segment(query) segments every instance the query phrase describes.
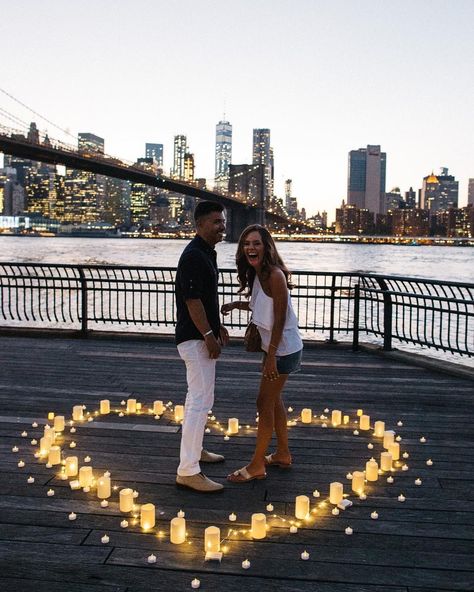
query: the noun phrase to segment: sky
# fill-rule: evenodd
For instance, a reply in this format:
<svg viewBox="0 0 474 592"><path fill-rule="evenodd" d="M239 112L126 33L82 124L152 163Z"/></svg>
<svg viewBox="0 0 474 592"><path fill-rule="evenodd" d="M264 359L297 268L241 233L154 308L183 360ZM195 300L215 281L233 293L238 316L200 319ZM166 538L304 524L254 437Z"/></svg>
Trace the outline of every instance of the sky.
<svg viewBox="0 0 474 592"><path fill-rule="evenodd" d="M276 195L284 196L284 180L291 177L298 204L310 215L322 210L328 211L330 221L347 192L347 158L350 150L378 143L387 154L387 191L398 185L402 191L421 187L423 177L445 166L460 182L460 205L466 205L468 179L474 177L474 34L474 0L222 0L78 0L72 3L61 0L0 0L2 18L0 22L1 88L55 124L73 134L91 132L105 138L105 152L132 161L144 155L146 142L164 143L165 172L171 168L174 134L186 134L190 151L195 155L196 177L214 178L215 125L224 115L233 125L233 164L251 163L252 128L270 128L274 151ZM0 92L0 107L27 122L34 120L54 138L63 139L62 133ZM9 123L0 114L0 123Z"/></svg>

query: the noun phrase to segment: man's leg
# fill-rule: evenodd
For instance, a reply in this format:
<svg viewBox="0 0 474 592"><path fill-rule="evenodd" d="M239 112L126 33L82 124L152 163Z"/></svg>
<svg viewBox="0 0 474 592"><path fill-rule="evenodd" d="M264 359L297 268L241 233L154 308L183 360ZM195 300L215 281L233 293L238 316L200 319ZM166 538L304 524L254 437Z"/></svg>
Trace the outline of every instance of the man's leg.
<svg viewBox="0 0 474 592"><path fill-rule="evenodd" d="M185 405L185 412L182 430L180 457L180 464L177 471L179 476L190 476L200 473L199 459L201 455L203 438L208 412L212 408L214 400L215 374L216 360L210 358L204 342L200 340L189 340L178 345L179 354L186 364L186 369L188 389Z"/></svg>

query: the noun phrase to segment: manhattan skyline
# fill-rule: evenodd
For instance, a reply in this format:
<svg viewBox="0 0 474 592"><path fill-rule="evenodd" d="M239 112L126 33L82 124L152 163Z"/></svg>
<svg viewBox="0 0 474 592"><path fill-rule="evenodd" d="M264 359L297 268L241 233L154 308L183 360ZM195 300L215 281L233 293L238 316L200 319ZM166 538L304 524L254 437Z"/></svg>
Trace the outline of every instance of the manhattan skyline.
<svg viewBox="0 0 474 592"><path fill-rule="evenodd" d="M140 0L117 5L106 0L98 6L87 0L78 7L51 0L39 4L26 0L4 7L4 25L0 42L4 55L15 55L3 65L2 87L59 126L70 129L71 133L90 132L105 138L105 152L132 161L145 154L145 143L164 144L164 173L172 167L174 135L184 134L195 157L196 177L214 178L215 126L224 117L233 125L232 163L240 164L252 162L252 129L269 128L274 152L276 196L284 197L284 181L291 177L298 204L311 214L324 209L332 215L347 194L347 160L349 151L378 143L387 154L387 191L398 185L404 193L411 186L418 190L425 175L447 166L460 182L460 205L466 205L468 178L474 176L472 157L473 122L468 99L474 93L469 67L474 53L470 25L474 12L474 2L460 0L452 5L440 0L407 2L394 7L390 2L368 3L308 1L213 2L205 0L197 4L184 0L173 4ZM38 126L57 138L59 132L38 120ZM9 110L15 105L1 97L0 105ZM36 119L17 106L21 119Z"/></svg>

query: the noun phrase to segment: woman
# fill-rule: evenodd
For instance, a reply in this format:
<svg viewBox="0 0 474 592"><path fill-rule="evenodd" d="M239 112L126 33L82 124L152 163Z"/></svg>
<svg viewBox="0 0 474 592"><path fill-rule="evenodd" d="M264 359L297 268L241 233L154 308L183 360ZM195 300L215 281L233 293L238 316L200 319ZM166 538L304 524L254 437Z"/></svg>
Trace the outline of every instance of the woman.
<svg viewBox="0 0 474 592"><path fill-rule="evenodd" d="M287 417L281 394L289 374L296 372L300 369L303 344L298 331L297 319L292 307L289 295L290 281L290 274L278 253L274 242L268 230L259 225L251 225L242 232L239 240L236 257L240 293L247 289L250 302L236 301L222 305L221 311L225 315L235 309L252 310L252 321L257 327L261 337L264 352L261 382L257 402L259 416L256 447L250 464L227 476L228 481L239 483L266 478L266 466L291 467L292 459L288 445ZM277 447L273 454L266 454L274 430L276 435Z"/></svg>

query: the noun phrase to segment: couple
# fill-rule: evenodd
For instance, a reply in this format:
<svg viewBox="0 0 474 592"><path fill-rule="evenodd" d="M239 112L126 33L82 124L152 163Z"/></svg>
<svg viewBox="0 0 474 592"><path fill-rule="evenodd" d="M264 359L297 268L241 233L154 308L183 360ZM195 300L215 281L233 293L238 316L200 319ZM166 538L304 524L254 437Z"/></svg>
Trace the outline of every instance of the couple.
<svg viewBox="0 0 474 592"><path fill-rule="evenodd" d="M200 463L224 462L224 456L203 449L203 436L209 410L213 408L216 360L229 339L228 333L220 321L218 297L218 271L214 246L224 238L226 220L223 206L217 203L202 200L197 206L194 213L196 235L183 252L178 264L175 288L177 311L176 340L179 354L185 363L188 389L186 399L180 451L180 460L176 480L176 484L201 492L215 492L223 489L223 485L209 479L201 472ZM289 467L292 461L288 445L287 418L281 394L288 375L299 370L303 345L298 330L297 320L289 298L290 274L278 253L270 233L262 226L254 225L246 228L240 237L237 250L236 259L240 293L247 289L250 301L239 300L222 305L221 312L225 315L235 309L252 310L252 320L258 327L264 351L261 382L257 402L259 418L255 452L249 464L229 475L227 479L235 484L266 478L266 467L270 465ZM274 430L276 434L277 448L273 454L266 454Z"/></svg>

